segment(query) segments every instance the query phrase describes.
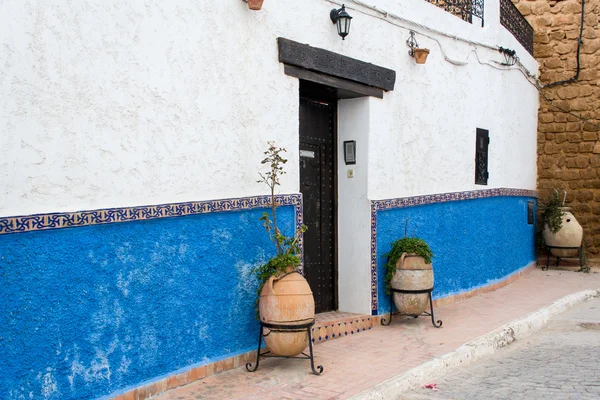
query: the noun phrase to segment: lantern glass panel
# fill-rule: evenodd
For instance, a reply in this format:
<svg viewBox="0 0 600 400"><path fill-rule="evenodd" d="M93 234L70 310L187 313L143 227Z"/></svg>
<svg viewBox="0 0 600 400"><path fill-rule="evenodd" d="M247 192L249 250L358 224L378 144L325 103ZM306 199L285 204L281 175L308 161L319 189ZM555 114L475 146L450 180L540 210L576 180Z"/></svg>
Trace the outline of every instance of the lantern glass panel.
<svg viewBox="0 0 600 400"><path fill-rule="evenodd" d="M337 22L338 34L342 37L344 37L348 35L350 27L350 24L351 18L345 17L340 17Z"/></svg>
<svg viewBox="0 0 600 400"><path fill-rule="evenodd" d="M343 30L346 35L349 33L350 29L351 18L347 17L343 18L342 17L342 22L344 26L344 28Z"/></svg>

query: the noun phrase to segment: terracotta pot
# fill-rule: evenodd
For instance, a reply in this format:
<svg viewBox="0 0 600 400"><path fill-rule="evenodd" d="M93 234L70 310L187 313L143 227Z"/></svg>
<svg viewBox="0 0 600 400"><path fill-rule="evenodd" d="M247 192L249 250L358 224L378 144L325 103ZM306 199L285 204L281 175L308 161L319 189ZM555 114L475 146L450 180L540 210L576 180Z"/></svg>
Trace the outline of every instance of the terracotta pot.
<svg viewBox="0 0 600 400"><path fill-rule="evenodd" d="M265 284L260 294L259 309L261 321L281 325L290 325L306 323L314 320L315 310L313 294L307 281L300 273L293 270L278 277L272 276ZM280 356L294 356L300 354L308 345L308 337L306 331L296 332L286 332L268 331L265 327L264 339L270 351Z"/></svg>
<svg viewBox="0 0 600 400"><path fill-rule="evenodd" d="M396 265L396 269L392 278L391 283L392 288L404 290L424 290L432 288L434 283L432 265L425 263L423 258L414 254L403 253ZM427 293L419 294L406 294L393 292L394 302L398 310L401 314L412 315L416 316L422 314L429 306L429 296Z"/></svg>
<svg viewBox="0 0 600 400"><path fill-rule="evenodd" d="M571 207L561 207L562 215L562 227L558 232L554 233L550 230L549 226L545 223L543 234L544 242L549 246L572 247L578 248L582 245L583 229L571 212ZM551 249L551 254L561 258L578 256L578 250Z"/></svg>
<svg viewBox="0 0 600 400"><path fill-rule="evenodd" d="M259 10L262 8L263 2L265 0L247 0L248 6L250 10Z"/></svg>
<svg viewBox="0 0 600 400"><path fill-rule="evenodd" d="M414 57L416 61L417 64L425 64L428 55L430 51L429 49L423 48L418 48L414 49Z"/></svg>

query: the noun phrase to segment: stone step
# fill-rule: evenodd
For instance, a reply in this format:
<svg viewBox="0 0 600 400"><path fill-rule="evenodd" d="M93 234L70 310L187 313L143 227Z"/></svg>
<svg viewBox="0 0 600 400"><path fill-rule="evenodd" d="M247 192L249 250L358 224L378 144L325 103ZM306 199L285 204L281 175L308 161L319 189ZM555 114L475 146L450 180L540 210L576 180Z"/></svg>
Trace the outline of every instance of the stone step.
<svg viewBox="0 0 600 400"><path fill-rule="evenodd" d="M311 328L312 344L317 344L347 336L354 335L371 329L379 323L379 318L373 316L354 313L349 313L333 311L334 312L328 312L316 314L315 319L315 325Z"/></svg>

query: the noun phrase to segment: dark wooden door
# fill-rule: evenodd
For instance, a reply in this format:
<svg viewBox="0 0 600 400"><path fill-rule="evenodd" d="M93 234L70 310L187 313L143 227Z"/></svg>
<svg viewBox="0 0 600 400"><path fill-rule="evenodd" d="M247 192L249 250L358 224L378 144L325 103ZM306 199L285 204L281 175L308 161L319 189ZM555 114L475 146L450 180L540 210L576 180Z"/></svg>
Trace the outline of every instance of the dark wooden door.
<svg viewBox="0 0 600 400"><path fill-rule="evenodd" d="M334 129L334 122L336 107L335 101L318 101L300 97L300 189L303 196L304 223L308 228L304 235L304 268L306 278L313 292L315 300L316 313L335 310L337 306L336 301L335 239L334 194L335 152Z"/></svg>

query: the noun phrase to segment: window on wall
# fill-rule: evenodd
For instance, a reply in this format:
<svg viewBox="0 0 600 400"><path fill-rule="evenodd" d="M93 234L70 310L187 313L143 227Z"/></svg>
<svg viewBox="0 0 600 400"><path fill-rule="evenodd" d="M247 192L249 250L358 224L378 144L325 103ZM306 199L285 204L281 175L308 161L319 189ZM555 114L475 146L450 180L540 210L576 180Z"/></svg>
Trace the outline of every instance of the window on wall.
<svg viewBox="0 0 600 400"><path fill-rule="evenodd" d="M489 131L481 128L477 128L476 133L476 142L475 165L475 184L487 185L489 176L488 167L488 159L489 135Z"/></svg>

